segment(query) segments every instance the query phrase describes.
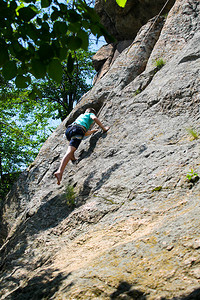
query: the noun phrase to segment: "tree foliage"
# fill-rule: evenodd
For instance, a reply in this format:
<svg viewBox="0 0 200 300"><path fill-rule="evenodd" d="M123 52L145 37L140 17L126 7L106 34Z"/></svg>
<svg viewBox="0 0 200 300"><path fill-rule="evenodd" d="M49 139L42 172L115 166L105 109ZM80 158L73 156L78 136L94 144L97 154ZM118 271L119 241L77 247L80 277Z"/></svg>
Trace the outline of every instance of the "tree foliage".
<svg viewBox="0 0 200 300"><path fill-rule="evenodd" d="M69 59L62 62L63 74L62 79L60 84L59 84L52 80L44 81L38 86L41 93L41 97L52 103L52 108L55 112L55 118L59 118L63 121L71 111L75 105L79 102L84 93L86 93L91 87L91 82L95 72L94 71L91 58L94 54L94 53L90 51L86 51L79 49L79 50L70 52Z"/></svg>
<svg viewBox="0 0 200 300"><path fill-rule="evenodd" d="M69 1L65 4L58 0L7 0L0 0L0 65L4 78L7 80L15 79L15 83L18 88L25 88L29 86L33 78L39 79L44 78L46 75L58 83L62 81L63 71L61 62L66 59L72 63L67 66L73 67L70 52L79 49L88 50L89 40L89 32L98 37L107 34L104 28L99 22L99 18L94 9L90 7L82 0Z"/></svg>
<svg viewBox="0 0 200 300"><path fill-rule="evenodd" d="M28 97L28 92L16 90L11 83L4 82L1 76L0 89L0 199L3 198L9 189L10 185L17 177L22 170L23 169L34 160L41 146L49 135L51 128L49 124L49 118L53 113L52 108L48 101L39 98L30 100Z"/></svg>

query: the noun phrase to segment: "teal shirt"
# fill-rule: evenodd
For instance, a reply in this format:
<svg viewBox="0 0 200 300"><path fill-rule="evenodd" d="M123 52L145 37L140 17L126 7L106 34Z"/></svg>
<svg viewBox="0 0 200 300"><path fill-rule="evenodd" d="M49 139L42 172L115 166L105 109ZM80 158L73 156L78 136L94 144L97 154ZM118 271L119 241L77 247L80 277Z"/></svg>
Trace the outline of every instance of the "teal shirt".
<svg viewBox="0 0 200 300"><path fill-rule="evenodd" d="M78 124L79 125L83 126L86 128L86 132L88 130L93 122L93 119L91 117L92 115L95 116L93 113L86 113L82 114L76 119L74 123Z"/></svg>

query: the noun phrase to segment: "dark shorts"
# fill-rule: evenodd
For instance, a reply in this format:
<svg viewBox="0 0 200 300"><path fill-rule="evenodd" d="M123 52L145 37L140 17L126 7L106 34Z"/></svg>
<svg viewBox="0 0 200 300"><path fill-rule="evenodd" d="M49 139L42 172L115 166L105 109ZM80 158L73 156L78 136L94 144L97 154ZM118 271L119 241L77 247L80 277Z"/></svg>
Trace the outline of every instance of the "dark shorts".
<svg viewBox="0 0 200 300"><path fill-rule="evenodd" d="M81 127L77 125L71 125L67 127L65 134L68 141L70 142L69 145L75 147L77 149L79 146L85 134L85 130Z"/></svg>

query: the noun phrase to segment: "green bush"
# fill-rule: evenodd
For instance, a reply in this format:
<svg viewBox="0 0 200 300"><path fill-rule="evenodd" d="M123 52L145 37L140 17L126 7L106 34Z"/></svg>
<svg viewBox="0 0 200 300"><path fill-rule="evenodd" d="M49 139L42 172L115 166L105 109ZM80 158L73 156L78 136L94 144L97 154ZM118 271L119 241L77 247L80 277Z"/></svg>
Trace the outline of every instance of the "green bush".
<svg viewBox="0 0 200 300"><path fill-rule="evenodd" d="M160 70L165 64L166 62L161 58L159 60L158 58L155 62L155 64L156 70L155 68L156 72Z"/></svg>
<svg viewBox="0 0 200 300"><path fill-rule="evenodd" d="M66 195L67 205L71 207L74 207L75 205L75 201L76 195L74 191L74 187L70 185L68 185L66 189Z"/></svg>
<svg viewBox="0 0 200 300"><path fill-rule="evenodd" d="M195 172L194 171L192 168L191 171L187 173L187 175L186 176L189 182L193 182L193 183L199 180L199 175Z"/></svg>
<svg viewBox="0 0 200 300"><path fill-rule="evenodd" d="M194 138L192 139L198 139L199 137L198 133L192 128L188 128L186 129L189 134Z"/></svg>

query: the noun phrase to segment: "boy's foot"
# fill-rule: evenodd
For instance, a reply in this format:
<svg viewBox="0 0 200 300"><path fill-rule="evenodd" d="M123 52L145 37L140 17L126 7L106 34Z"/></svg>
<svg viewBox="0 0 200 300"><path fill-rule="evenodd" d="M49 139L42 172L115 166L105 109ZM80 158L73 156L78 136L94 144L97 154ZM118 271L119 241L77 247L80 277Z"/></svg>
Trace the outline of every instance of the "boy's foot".
<svg viewBox="0 0 200 300"><path fill-rule="evenodd" d="M77 159L73 159L71 160L72 164L76 165L75 164L77 163Z"/></svg>
<svg viewBox="0 0 200 300"><path fill-rule="evenodd" d="M57 172L55 173L54 174L57 179L57 183L59 186L62 179L62 177L61 173Z"/></svg>

